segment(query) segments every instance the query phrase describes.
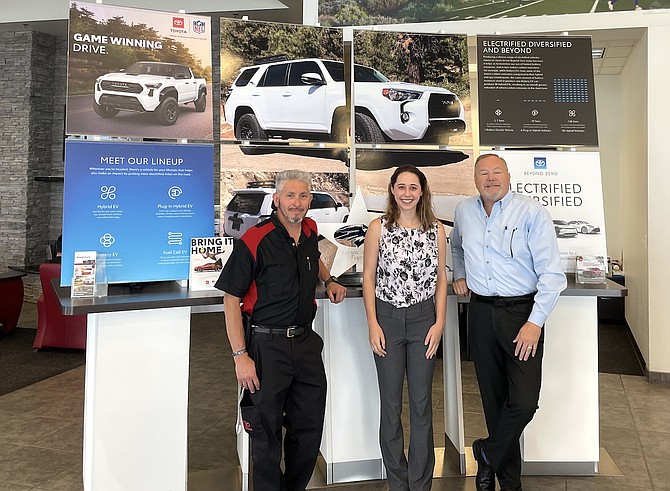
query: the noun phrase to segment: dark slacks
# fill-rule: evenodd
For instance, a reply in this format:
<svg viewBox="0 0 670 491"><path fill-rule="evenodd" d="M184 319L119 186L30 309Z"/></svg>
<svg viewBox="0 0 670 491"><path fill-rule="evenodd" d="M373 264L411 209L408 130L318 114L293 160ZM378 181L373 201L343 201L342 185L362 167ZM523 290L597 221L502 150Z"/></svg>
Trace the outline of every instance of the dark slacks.
<svg viewBox="0 0 670 491"><path fill-rule="evenodd" d="M381 451L387 474L390 491L427 491L431 489L435 459L432 420L432 382L435 358L427 360L425 356L427 347L423 344L428 330L435 322L436 318L433 298L406 308L397 308L377 298L376 303L377 319L384 332L386 344L386 357L374 356L379 383L381 407L380 436ZM408 457L405 456L403 429L401 420L404 376L407 375L410 421L410 438Z"/></svg>
<svg viewBox="0 0 670 491"><path fill-rule="evenodd" d="M321 356L323 341L317 333L309 329L293 339L278 335L252 334L249 353L255 362L261 388L251 395L252 404L259 409L261 422L265 431L262 435L253 434L251 440L253 469L252 474L254 491L304 491L312 475L318 454L323 430L326 396L326 376ZM284 473L280 467L282 452L282 426L286 431L284 442Z"/></svg>
<svg viewBox="0 0 670 491"><path fill-rule="evenodd" d="M489 435L483 445L484 452L495 471L503 489L520 489L521 461L519 438L537 409L540 392L544 333L540 337L535 357L531 357L526 361L520 361L514 354L515 346L513 342L523 324L527 321L533 306L533 300L513 305L500 306L478 300L473 296L468 310L469 342L472 357L474 361Z"/></svg>

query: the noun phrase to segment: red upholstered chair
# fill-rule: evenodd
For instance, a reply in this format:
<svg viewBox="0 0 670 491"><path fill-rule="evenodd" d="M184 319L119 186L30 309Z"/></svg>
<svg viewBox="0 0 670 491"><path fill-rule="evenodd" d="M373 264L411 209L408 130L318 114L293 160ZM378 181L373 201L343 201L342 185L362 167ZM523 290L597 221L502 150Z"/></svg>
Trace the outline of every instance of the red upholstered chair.
<svg viewBox="0 0 670 491"><path fill-rule="evenodd" d="M86 315L64 315L51 282L55 278L60 278L61 265L57 263L42 263L40 267L40 277L43 294L37 300L38 314L38 326L33 348L53 347L79 349L85 349L86 343L86 332L87 322Z"/></svg>
<svg viewBox="0 0 670 491"><path fill-rule="evenodd" d="M10 333L16 328L20 315L23 303L24 293L24 288L22 279L20 274L9 273L0 275L0 331L6 333Z"/></svg>

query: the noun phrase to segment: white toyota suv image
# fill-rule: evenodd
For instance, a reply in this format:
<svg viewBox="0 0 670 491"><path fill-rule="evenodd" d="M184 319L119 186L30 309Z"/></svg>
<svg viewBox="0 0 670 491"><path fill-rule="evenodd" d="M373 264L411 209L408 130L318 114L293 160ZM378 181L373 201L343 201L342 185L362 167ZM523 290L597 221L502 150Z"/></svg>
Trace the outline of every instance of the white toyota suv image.
<svg viewBox="0 0 670 491"><path fill-rule="evenodd" d="M133 64L124 71L104 74L95 81L94 110L101 118L111 118L117 115L120 110L140 112L154 112L157 122L166 126L175 124L179 115L179 104L193 103L196 111L204 112L206 108L207 87L205 79L195 77L192 71L188 66L172 63L140 61Z"/></svg>
<svg viewBox="0 0 670 491"><path fill-rule="evenodd" d="M273 195L276 189L259 187L234 190L232 198L228 205L224 215L223 231L225 236L229 236L238 239L249 229L269 217L273 210ZM307 216L313 219L318 223L342 223L348 218L349 212L348 208L334 199L329 193L321 191L311 191L312 199Z"/></svg>
<svg viewBox="0 0 670 491"><path fill-rule="evenodd" d="M346 141L349 124L346 113L344 63L339 61L316 59L274 61L243 67L232 86L224 108L226 121L233 126L235 137L239 140L265 140L273 136L285 138L295 137L339 141ZM355 141L361 143L404 142L444 143L447 138L465 131L464 108L456 94L444 88L391 81L377 70L361 65L354 65L355 93Z"/></svg>

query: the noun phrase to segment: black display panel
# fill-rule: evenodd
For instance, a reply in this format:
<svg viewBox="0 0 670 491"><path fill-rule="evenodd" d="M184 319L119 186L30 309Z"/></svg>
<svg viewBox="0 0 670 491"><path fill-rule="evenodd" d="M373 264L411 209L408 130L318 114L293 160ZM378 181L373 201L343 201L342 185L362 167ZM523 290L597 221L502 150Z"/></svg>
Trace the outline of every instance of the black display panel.
<svg viewBox="0 0 670 491"><path fill-rule="evenodd" d="M558 145L598 146L594 85L590 37L575 37L477 36L477 49L479 118L480 145L496 146L545 146Z"/></svg>

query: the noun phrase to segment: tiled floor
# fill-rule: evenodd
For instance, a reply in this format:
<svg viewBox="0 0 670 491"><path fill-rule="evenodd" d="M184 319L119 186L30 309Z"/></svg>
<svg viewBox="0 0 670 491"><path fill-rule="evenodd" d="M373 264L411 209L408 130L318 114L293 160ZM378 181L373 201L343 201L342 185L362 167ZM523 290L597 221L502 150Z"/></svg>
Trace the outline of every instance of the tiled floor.
<svg viewBox="0 0 670 491"><path fill-rule="evenodd" d="M84 368L82 367L0 397L0 491L77 491L83 489L81 474L82 451L83 383ZM605 448L623 474L619 477L572 478L560 477L524 477L524 490L533 490L633 490L670 489L670 392L670 388L650 385L641 377L600 374L601 416L601 446ZM194 318L192 334L189 423L189 472L198 477L208 470L231 475L237 466L234 429L236 411L235 381L221 314L199 314ZM466 436L466 444L486 433L473 369L470 363L463 363L463 378ZM458 490L474 490L474 478L457 476L436 479L432 488L437 491ZM436 417L436 443L443 441L441 420L442 396L440 365L436 371L434 400ZM380 491L386 489L384 482L376 481L328 487L338 491ZM31 315L22 316L22 327L30 327ZM225 485L220 486L221 491L229 491ZM194 485L189 490L202 491Z"/></svg>

